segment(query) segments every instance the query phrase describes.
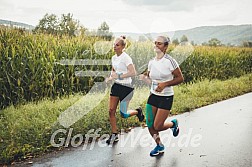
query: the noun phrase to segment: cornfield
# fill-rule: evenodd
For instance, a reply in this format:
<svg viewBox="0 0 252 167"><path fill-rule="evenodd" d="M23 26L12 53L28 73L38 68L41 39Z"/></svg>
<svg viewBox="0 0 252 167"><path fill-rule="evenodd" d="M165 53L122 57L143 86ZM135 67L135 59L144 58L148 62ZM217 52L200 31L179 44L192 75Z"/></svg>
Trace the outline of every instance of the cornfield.
<svg viewBox="0 0 252 167"><path fill-rule="evenodd" d="M110 60L113 53L111 48L106 54L98 54L94 47L96 42L102 40L97 37L83 36L73 38L67 37L58 37L40 34L32 34L21 31L1 28L0 31L0 86L0 110L12 104L15 105L29 101L37 101L47 97L54 99L80 92L87 93L94 83L103 81L103 78L95 78L90 76L82 77L75 76L75 71L85 71L89 70L96 71L110 71L111 65L62 65L58 62L65 59L71 60L78 59L99 59ZM224 80L233 77L237 77L252 72L252 48L246 48L211 47L195 46L193 52L180 66L184 75L186 82L192 82L206 78L211 79L219 79ZM138 71L141 72L147 68L147 62L154 56L152 42L131 42L126 51L131 55ZM170 51L176 46L170 46ZM112 43L106 43L109 45Z"/></svg>

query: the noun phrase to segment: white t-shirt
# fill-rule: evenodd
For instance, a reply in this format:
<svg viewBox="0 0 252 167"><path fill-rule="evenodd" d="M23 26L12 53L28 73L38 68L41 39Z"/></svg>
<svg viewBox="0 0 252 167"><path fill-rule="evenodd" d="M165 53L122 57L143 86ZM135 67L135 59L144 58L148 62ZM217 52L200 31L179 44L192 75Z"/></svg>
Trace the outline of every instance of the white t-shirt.
<svg viewBox="0 0 252 167"><path fill-rule="evenodd" d="M158 60L155 58L154 57L151 61L150 59L148 66L149 76L152 81L151 88L151 93L161 96L169 96L174 95L174 92L172 86L166 87L164 88L162 92L157 92L155 91L158 85L158 83L173 80L174 77L172 73L175 69L179 67L179 66L176 60L171 57L170 55L166 54L165 54L162 59Z"/></svg>
<svg viewBox="0 0 252 167"><path fill-rule="evenodd" d="M118 56L116 55L112 56L112 65L116 73L120 74L124 74L128 72L127 66L131 64L133 64L132 60L130 56L124 52L122 54ZM115 82L125 84L131 84L132 80L131 77L126 77L128 78L124 78L120 80L118 79L115 80Z"/></svg>

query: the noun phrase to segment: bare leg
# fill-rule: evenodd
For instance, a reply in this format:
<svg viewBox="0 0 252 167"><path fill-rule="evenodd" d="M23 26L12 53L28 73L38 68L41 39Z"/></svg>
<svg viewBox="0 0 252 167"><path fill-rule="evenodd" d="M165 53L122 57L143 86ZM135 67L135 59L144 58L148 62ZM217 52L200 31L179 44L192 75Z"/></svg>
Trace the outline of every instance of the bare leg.
<svg viewBox="0 0 252 167"><path fill-rule="evenodd" d="M152 110L154 118L154 122L153 127L149 128L149 131L153 138L157 144L160 144L161 142L159 134L159 131L162 131L172 127L173 125L173 123L172 122L166 123L164 123L168 116L170 112L169 110L161 109L157 109L156 107L152 106Z"/></svg>
<svg viewBox="0 0 252 167"><path fill-rule="evenodd" d="M149 132L157 144L161 143L160 142L160 138L156 136L159 136L158 130L157 132L154 128L155 127L150 127L152 128L148 128ZM154 119L155 121L155 117L157 110L157 108L153 106L152 105L152 110Z"/></svg>
<svg viewBox="0 0 252 167"><path fill-rule="evenodd" d="M127 111L130 115L131 116L139 114L138 113L138 111L136 110L131 110L133 109ZM128 108L129 104L130 101L127 102L127 106Z"/></svg>
<svg viewBox="0 0 252 167"><path fill-rule="evenodd" d="M109 116L112 132L113 133L117 133L116 118L115 114L116 112L117 107L119 100L119 98L114 96L110 96L109 103Z"/></svg>
<svg viewBox="0 0 252 167"><path fill-rule="evenodd" d="M170 112L170 110L160 109L158 109L154 120L154 125L153 125L155 130L160 132L161 131L165 130L172 127L173 125L173 123L171 122L165 122L165 121L167 118Z"/></svg>

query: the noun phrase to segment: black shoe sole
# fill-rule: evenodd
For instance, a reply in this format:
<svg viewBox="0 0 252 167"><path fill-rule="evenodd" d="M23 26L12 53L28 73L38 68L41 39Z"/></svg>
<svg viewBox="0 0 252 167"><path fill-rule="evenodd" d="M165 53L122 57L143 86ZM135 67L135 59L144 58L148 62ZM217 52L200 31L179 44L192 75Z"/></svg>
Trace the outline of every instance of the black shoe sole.
<svg viewBox="0 0 252 167"><path fill-rule="evenodd" d="M136 109L138 112L137 116L140 122L143 122L145 117L143 114L142 110L143 109L140 108ZM139 113L140 113L140 114L139 115Z"/></svg>

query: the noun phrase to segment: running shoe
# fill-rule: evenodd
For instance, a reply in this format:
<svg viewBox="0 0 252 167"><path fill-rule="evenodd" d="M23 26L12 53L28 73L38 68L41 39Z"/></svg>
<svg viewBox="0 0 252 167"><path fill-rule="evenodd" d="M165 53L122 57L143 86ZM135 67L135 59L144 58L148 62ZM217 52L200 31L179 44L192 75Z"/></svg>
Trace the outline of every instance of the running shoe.
<svg viewBox="0 0 252 167"><path fill-rule="evenodd" d="M143 121L145 117L143 114L142 109L140 106L139 108L135 109L138 111L137 116L140 122L144 122Z"/></svg>
<svg viewBox="0 0 252 167"><path fill-rule="evenodd" d="M119 141L118 134L116 133L114 133L110 135L109 139L106 140L106 143L109 144Z"/></svg>
<svg viewBox="0 0 252 167"><path fill-rule="evenodd" d="M173 131L173 135L174 137L178 136L179 132L178 122L177 119L173 119L171 122L173 123L173 125L171 129Z"/></svg>
<svg viewBox="0 0 252 167"><path fill-rule="evenodd" d="M155 156L159 155L159 154L164 152L164 147L165 149L164 145L160 144L159 144L150 152L150 156Z"/></svg>

